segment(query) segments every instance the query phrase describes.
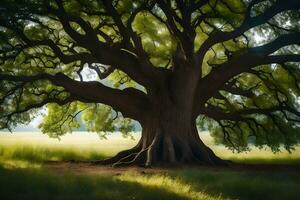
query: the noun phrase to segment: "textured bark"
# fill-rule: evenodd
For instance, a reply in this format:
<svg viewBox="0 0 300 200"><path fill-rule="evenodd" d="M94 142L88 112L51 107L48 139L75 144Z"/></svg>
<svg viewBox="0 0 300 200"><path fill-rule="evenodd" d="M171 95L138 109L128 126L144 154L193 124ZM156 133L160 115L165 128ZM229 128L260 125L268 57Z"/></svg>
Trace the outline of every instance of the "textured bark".
<svg viewBox="0 0 300 200"><path fill-rule="evenodd" d="M145 116L140 122L142 126L142 134L139 142L134 148L120 152L115 156L106 160L97 162L104 164L111 164L114 166L125 166L129 165L150 166L158 166L188 164L225 165L227 163L215 155L212 150L207 147L200 139L192 113L192 105L188 98L184 99L188 104L173 104L168 97L163 95L158 98L151 111L145 112ZM163 94L167 94L165 91Z"/></svg>
<svg viewBox="0 0 300 200"><path fill-rule="evenodd" d="M227 163L215 155L213 151L206 146L201 140L198 133L195 122L194 107L193 101L197 88L198 77L196 71L189 67L178 65L174 69L173 76L166 76L157 88L149 94L149 101L151 106L147 109L139 120L142 127L142 135L140 140L134 148L121 152L115 156L99 163L108 164L115 166L138 165L144 166L188 164L226 165Z"/></svg>
<svg viewBox="0 0 300 200"><path fill-rule="evenodd" d="M213 151L206 146L201 140L198 134L195 124L181 118L180 115L174 115L174 113L170 113L169 120L157 120L154 118L146 123L142 124L143 129L141 138L137 145L134 148L120 152L115 156L106 160L96 162L100 164L110 164L114 166L125 166L129 165L150 166L158 166L175 165L186 164L221 165L225 165L228 163L215 155Z"/></svg>

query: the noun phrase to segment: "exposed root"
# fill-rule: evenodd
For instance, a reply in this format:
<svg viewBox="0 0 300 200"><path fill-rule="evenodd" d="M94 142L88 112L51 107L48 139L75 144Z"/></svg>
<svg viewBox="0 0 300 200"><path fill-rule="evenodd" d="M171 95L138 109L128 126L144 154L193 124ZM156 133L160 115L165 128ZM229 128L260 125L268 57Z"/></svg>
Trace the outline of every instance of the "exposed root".
<svg viewBox="0 0 300 200"><path fill-rule="evenodd" d="M110 166L116 167L131 166L133 165L146 167L153 166L165 166L192 165L199 165L222 166L227 166L232 163L229 161L223 160L214 154L214 152L203 143L199 137L189 138L183 138L177 135L177 136L164 135L159 131L157 131L154 137L142 137L140 141L134 148L127 150L123 151L119 153L113 157L108 159L93 162L93 164L112 165Z"/></svg>
<svg viewBox="0 0 300 200"><path fill-rule="evenodd" d="M133 165L144 166L146 165L142 163L145 163L146 155L147 148L143 150L138 153L132 154L131 155L127 157L129 158L133 158L131 160L125 159L127 160L122 159L112 165L114 167L123 167Z"/></svg>
<svg viewBox="0 0 300 200"><path fill-rule="evenodd" d="M110 158L102 160L95 161L91 164L102 165L112 165L117 162L123 159L125 159L131 155L135 153L138 153L139 151L139 145L137 145L137 146L131 149L125 150L118 153L114 156Z"/></svg>
<svg viewBox="0 0 300 200"><path fill-rule="evenodd" d="M153 144L144 149L138 150L140 149L132 149L120 152L115 156L109 159L94 162L94 164L103 164L110 165L114 167L137 166L147 167L154 166L176 166L185 164L192 165L199 165L222 166L229 166L232 162L225 160L223 160L215 155L208 147L206 151L199 153L200 149L196 153L191 150L183 151L180 157L175 156L170 161L170 158L165 156L160 155L156 154L161 151L153 147L157 147L154 142Z"/></svg>

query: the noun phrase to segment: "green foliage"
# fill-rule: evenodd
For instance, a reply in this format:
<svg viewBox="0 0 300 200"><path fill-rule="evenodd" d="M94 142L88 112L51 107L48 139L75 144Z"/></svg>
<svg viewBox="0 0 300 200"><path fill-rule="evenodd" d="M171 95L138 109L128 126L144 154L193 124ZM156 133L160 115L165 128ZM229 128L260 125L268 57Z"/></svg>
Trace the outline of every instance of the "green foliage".
<svg viewBox="0 0 300 200"><path fill-rule="evenodd" d="M129 138L133 139L133 137L131 133L132 133L132 130L134 130L134 126L131 119L126 118L126 119L119 120L116 125L118 127L118 131L120 131L123 137L128 138L126 137L131 137Z"/></svg>
<svg viewBox="0 0 300 200"><path fill-rule="evenodd" d="M283 146L289 151L293 150L293 146L297 144L300 138L299 133L300 129L293 120L285 120L287 118L292 119L296 116L287 112L277 112L273 112L272 115L267 115L263 112L260 114L244 114L245 122L233 122L229 120L225 120L218 123L208 118L201 118L199 125L211 131L212 136L213 136L218 144L224 144L233 150L241 151L249 149L249 144L253 144L261 148L265 147L266 145L270 147L272 151L277 152ZM245 107L249 109L255 109L258 105L261 110L267 109L271 109L275 106L280 106L279 102L286 102L286 104L292 107L299 107L299 92L293 78L291 76L286 70L279 65L265 66L258 67L265 72L265 78L263 82L252 74L243 74L238 78L240 87L245 89L254 88L252 91L253 95L250 99L243 97L235 96L225 92L220 92L227 100L211 99L210 102L212 105L216 105L222 109L236 113L245 109Z"/></svg>
<svg viewBox="0 0 300 200"><path fill-rule="evenodd" d="M112 74L110 74L108 78L107 78L115 88L126 87L137 87L138 85L135 81L131 79L128 75L123 72L119 70L115 70Z"/></svg>
<svg viewBox="0 0 300 200"><path fill-rule="evenodd" d="M142 40L143 47L150 57L150 59L155 66L163 67L169 62L172 57L172 53L174 52L177 45L176 40L169 32L166 26L156 18L148 12L140 12L136 17L133 23L133 28L140 36Z"/></svg>
<svg viewBox="0 0 300 200"><path fill-rule="evenodd" d="M76 118L77 113L76 112L83 107L79 104L81 103L74 102L63 106L60 106L56 104L48 104L47 106L47 110L48 112L43 121L39 126L40 129L51 137L58 137L68 132L70 132L75 128L79 128L79 124Z"/></svg>
<svg viewBox="0 0 300 200"><path fill-rule="evenodd" d="M92 131L98 133L100 137L105 138L106 138L106 133L114 131L114 120L112 114L112 109L109 107L102 105L95 104L83 112L82 118L85 123L87 123L87 127L88 131Z"/></svg>
<svg viewBox="0 0 300 200"><path fill-rule="evenodd" d="M44 118L43 121L39 126L43 133L47 133L50 137L57 138L67 133L71 133L72 131L77 129L81 126L85 126L87 131L94 132L98 134L101 139L106 139L107 135L115 131L120 131L125 138L131 136L130 134L134 128L132 119L124 118L120 116L114 116L112 108L101 104L87 104L80 102L73 102L65 105L61 106L57 104L48 104L47 109L47 113Z"/></svg>

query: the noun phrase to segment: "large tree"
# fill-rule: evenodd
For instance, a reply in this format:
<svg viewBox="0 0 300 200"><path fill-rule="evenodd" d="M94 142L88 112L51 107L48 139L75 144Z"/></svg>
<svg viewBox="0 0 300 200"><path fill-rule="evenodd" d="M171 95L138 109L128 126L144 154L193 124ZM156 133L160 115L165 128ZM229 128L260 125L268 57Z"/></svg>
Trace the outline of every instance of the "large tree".
<svg viewBox="0 0 300 200"><path fill-rule="evenodd" d="M300 67L300 47L300 0L148 0L63 0L0 0L0 128L10 128L19 123L28 123L37 113L38 108L46 107L46 114L40 128L53 137L57 137L78 127L83 120L89 130L98 132L105 138L105 131L117 130L126 133L133 127L131 119L138 121L142 128L142 136L136 146L102 162L117 165L141 164L148 165L182 163L225 164L201 140L197 131L197 125L208 128L218 142L238 151L247 150L249 143L261 147L268 145L274 151L278 151L282 145L289 151L299 141Z"/></svg>

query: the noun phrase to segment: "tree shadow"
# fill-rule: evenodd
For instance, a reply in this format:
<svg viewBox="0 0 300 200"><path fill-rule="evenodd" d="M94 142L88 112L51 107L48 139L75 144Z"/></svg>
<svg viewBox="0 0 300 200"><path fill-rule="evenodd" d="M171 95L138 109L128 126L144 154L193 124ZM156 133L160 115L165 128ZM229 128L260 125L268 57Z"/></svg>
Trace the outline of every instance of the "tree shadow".
<svg viewBox="0 0 300 200"><path fill-rule="evenodd" d="M133 199L152 200L156 199L163 200L174 200L185 199L187 198L158 187L144 186L138 183L130 182L116 178L116 175L108 175L104 176L100 175L92 176L80 175L76 174L76 175L64 172L61 173L57 172L54 173L43 170L15 169L6 169L0 168L0 199L12 200L19 199L25 200L28 199L32 200L35 199L49 199L53 200L64 199L62 200L70 199L74 200L78 199L91 200L95 199L99 200L103 199L108 200L118 199L123 200L135 200Z"/></svg>
<svg viewBox="0 0 300 200"><path fill-rule="evenodd" d="M223 198L250 200L259 199L281 200L284 199L294 200L299 199L300 195L300 173L295 171L259 171L251 170L253 171L226 170L218 169L220 170L202 169L190 169L186 170L179 170L176 172L172 172L169 174L171 177L180 179L185 184L190 184L195 191L202 191L208 194L213 195L220 194Z"/></svg>
<svg viewBox="0 0 300 200"><path fill-rule="evenodd" d="M76 174L67 172L68 168L64 170L51 171L44 169L5 169L0 167L0 199L10 200L11 199L52 199L56 200L61 199L97 199L114 200L112 199L131 200L137 199L146 200L155 200L204 199L240 199L244 200L263 199L285 199L294 200L299 199L300 193L300 173L293 171L272 171L244 170L217 168L196 168L178 169L156 172L147 171L143 174L136 172L127 172L123 175L117 173L99 174L93 174L82 171ZM157 179L162 179L157 182L151 183ZM180 192L186 190L185 192Z"/></svg>

